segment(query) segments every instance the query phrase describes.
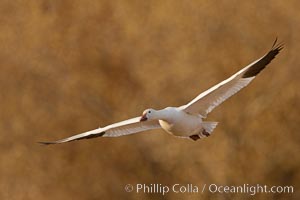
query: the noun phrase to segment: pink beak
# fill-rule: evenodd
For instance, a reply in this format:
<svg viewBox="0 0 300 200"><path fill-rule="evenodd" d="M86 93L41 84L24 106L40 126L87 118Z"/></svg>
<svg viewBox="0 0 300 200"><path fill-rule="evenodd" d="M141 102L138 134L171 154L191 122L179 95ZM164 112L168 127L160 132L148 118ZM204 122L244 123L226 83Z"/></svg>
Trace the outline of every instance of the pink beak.
<svg viewBox="0 0 300 200"><path fill-rule="evenodd" d="M143 121L145 121L149 118L146 117L146 113L142 115L140 119L141 123Z"/></svg>

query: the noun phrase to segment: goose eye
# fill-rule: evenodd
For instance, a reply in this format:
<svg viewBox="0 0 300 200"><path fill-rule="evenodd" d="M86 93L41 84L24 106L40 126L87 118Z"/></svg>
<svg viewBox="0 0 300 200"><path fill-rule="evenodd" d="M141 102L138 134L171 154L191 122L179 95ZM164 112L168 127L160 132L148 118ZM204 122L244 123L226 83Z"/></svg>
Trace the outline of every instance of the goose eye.
<svg viewBox="0 0 300 200"><path fill-rule="evenodd" d="M148 113L151 113L151 111L148 111Z"/></svg>

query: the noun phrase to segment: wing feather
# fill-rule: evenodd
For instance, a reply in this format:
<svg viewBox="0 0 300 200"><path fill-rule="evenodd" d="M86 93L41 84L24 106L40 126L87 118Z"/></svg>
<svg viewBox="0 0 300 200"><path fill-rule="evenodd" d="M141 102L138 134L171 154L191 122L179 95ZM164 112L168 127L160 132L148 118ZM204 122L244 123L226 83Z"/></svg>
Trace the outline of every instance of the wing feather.
<svg viewBox="0 0 300 200"><path fill-rule="evenodd" d="M99 137L115 137L132 134L148 130L162 128L157 120L147 121L140 122L140 117L136 117L131 119L112 124L107 126L103 128L100 128L83 133L59 140L50 142L39 142L39 143L47 145L52 144L57 144L74 141L77 140L85 139L89 139Z"/></svg>
<svg viewBox="0 0 300 200"><path fill-rule="evenodd" d="M233 95L249 84L253 80L257 74L265 68L275 57L280 51L283 47L283 44L276 45L277 39L276 39L270 51L259 59L250 64L227 79L212 87L199 95L187 104L181 107L185 111L192 114L199 114L204 117L209 113L216 107Z"/></svg>

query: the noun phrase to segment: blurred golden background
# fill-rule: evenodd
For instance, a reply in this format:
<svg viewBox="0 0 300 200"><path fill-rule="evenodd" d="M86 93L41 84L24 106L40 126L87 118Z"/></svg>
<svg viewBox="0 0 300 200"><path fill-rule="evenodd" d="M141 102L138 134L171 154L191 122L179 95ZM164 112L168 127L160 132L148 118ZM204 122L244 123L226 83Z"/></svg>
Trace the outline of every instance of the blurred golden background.
<svg viewBox="0 0 300 200"><path fill-rule="evenodd" d="M64 0L14 1L2 0L0 4L0 68L0 128L1 132L0 143L1 158L0 169L0 199L194 199L299 199L300 175L299 97L300 1L239 1L235 0L227 1L204 0L200 1L92 1ZM52 146L40 146L36 141L55 140L139 115L148 107L159 109L169 106L179 106L185 104L201 92L225 79L269 50L276 36L285 43L285 48L261 74L249 86L214 110L207 120L220 122L211 137L196 141L178 139L160 130L117 138L99 138ZM200 187L204 184L237 185L247 184L294 185L294 194L259 194L252 196L245 194L214 194L207 192L195 194L180 194L170 193L164 196L158 194L128 193L123 190L127 183L157 183L170 186L176 183L185 184L189 183Z"/></svg>

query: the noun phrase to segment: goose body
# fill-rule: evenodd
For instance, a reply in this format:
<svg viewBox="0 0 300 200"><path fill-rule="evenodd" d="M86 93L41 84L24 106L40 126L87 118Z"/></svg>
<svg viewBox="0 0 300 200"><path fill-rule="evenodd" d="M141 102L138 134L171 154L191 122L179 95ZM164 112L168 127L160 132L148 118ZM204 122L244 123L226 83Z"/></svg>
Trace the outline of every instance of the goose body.
<svg viewBox="0 0 300 200"><path fill-rule="evenodd" d="M202 93L185 105L178 107L168 107L161 110L147 109L143 112L141 117L137 117L116 123L100 128L79 134L63 139L51 142L40 142L43 144L55 144L68 142L76 140L87 139L99 137L115 137L132 134L153 129L162 129L175 136L197 140L210 135L218 124L217 122L211 122L203 121L211 111L223 102L249 84L275 57L283 47L283 44L276 45L277 39L276 39L270 51L262 57L243 68L232 76L207 90Z"/></svg>
<svg viewBox="0 0 300 200"><path fill-rule="evenodd" d="M200 115L192 115L185 112L181 109L173 107L169 107L162 110L158 111L159 112L165 113L165 117L159 119L159 123L162 128L163 129L169 133L174 135L177 136L181 136L188 137L188 136L200 133L202 129L202 119Z"/></svg>

